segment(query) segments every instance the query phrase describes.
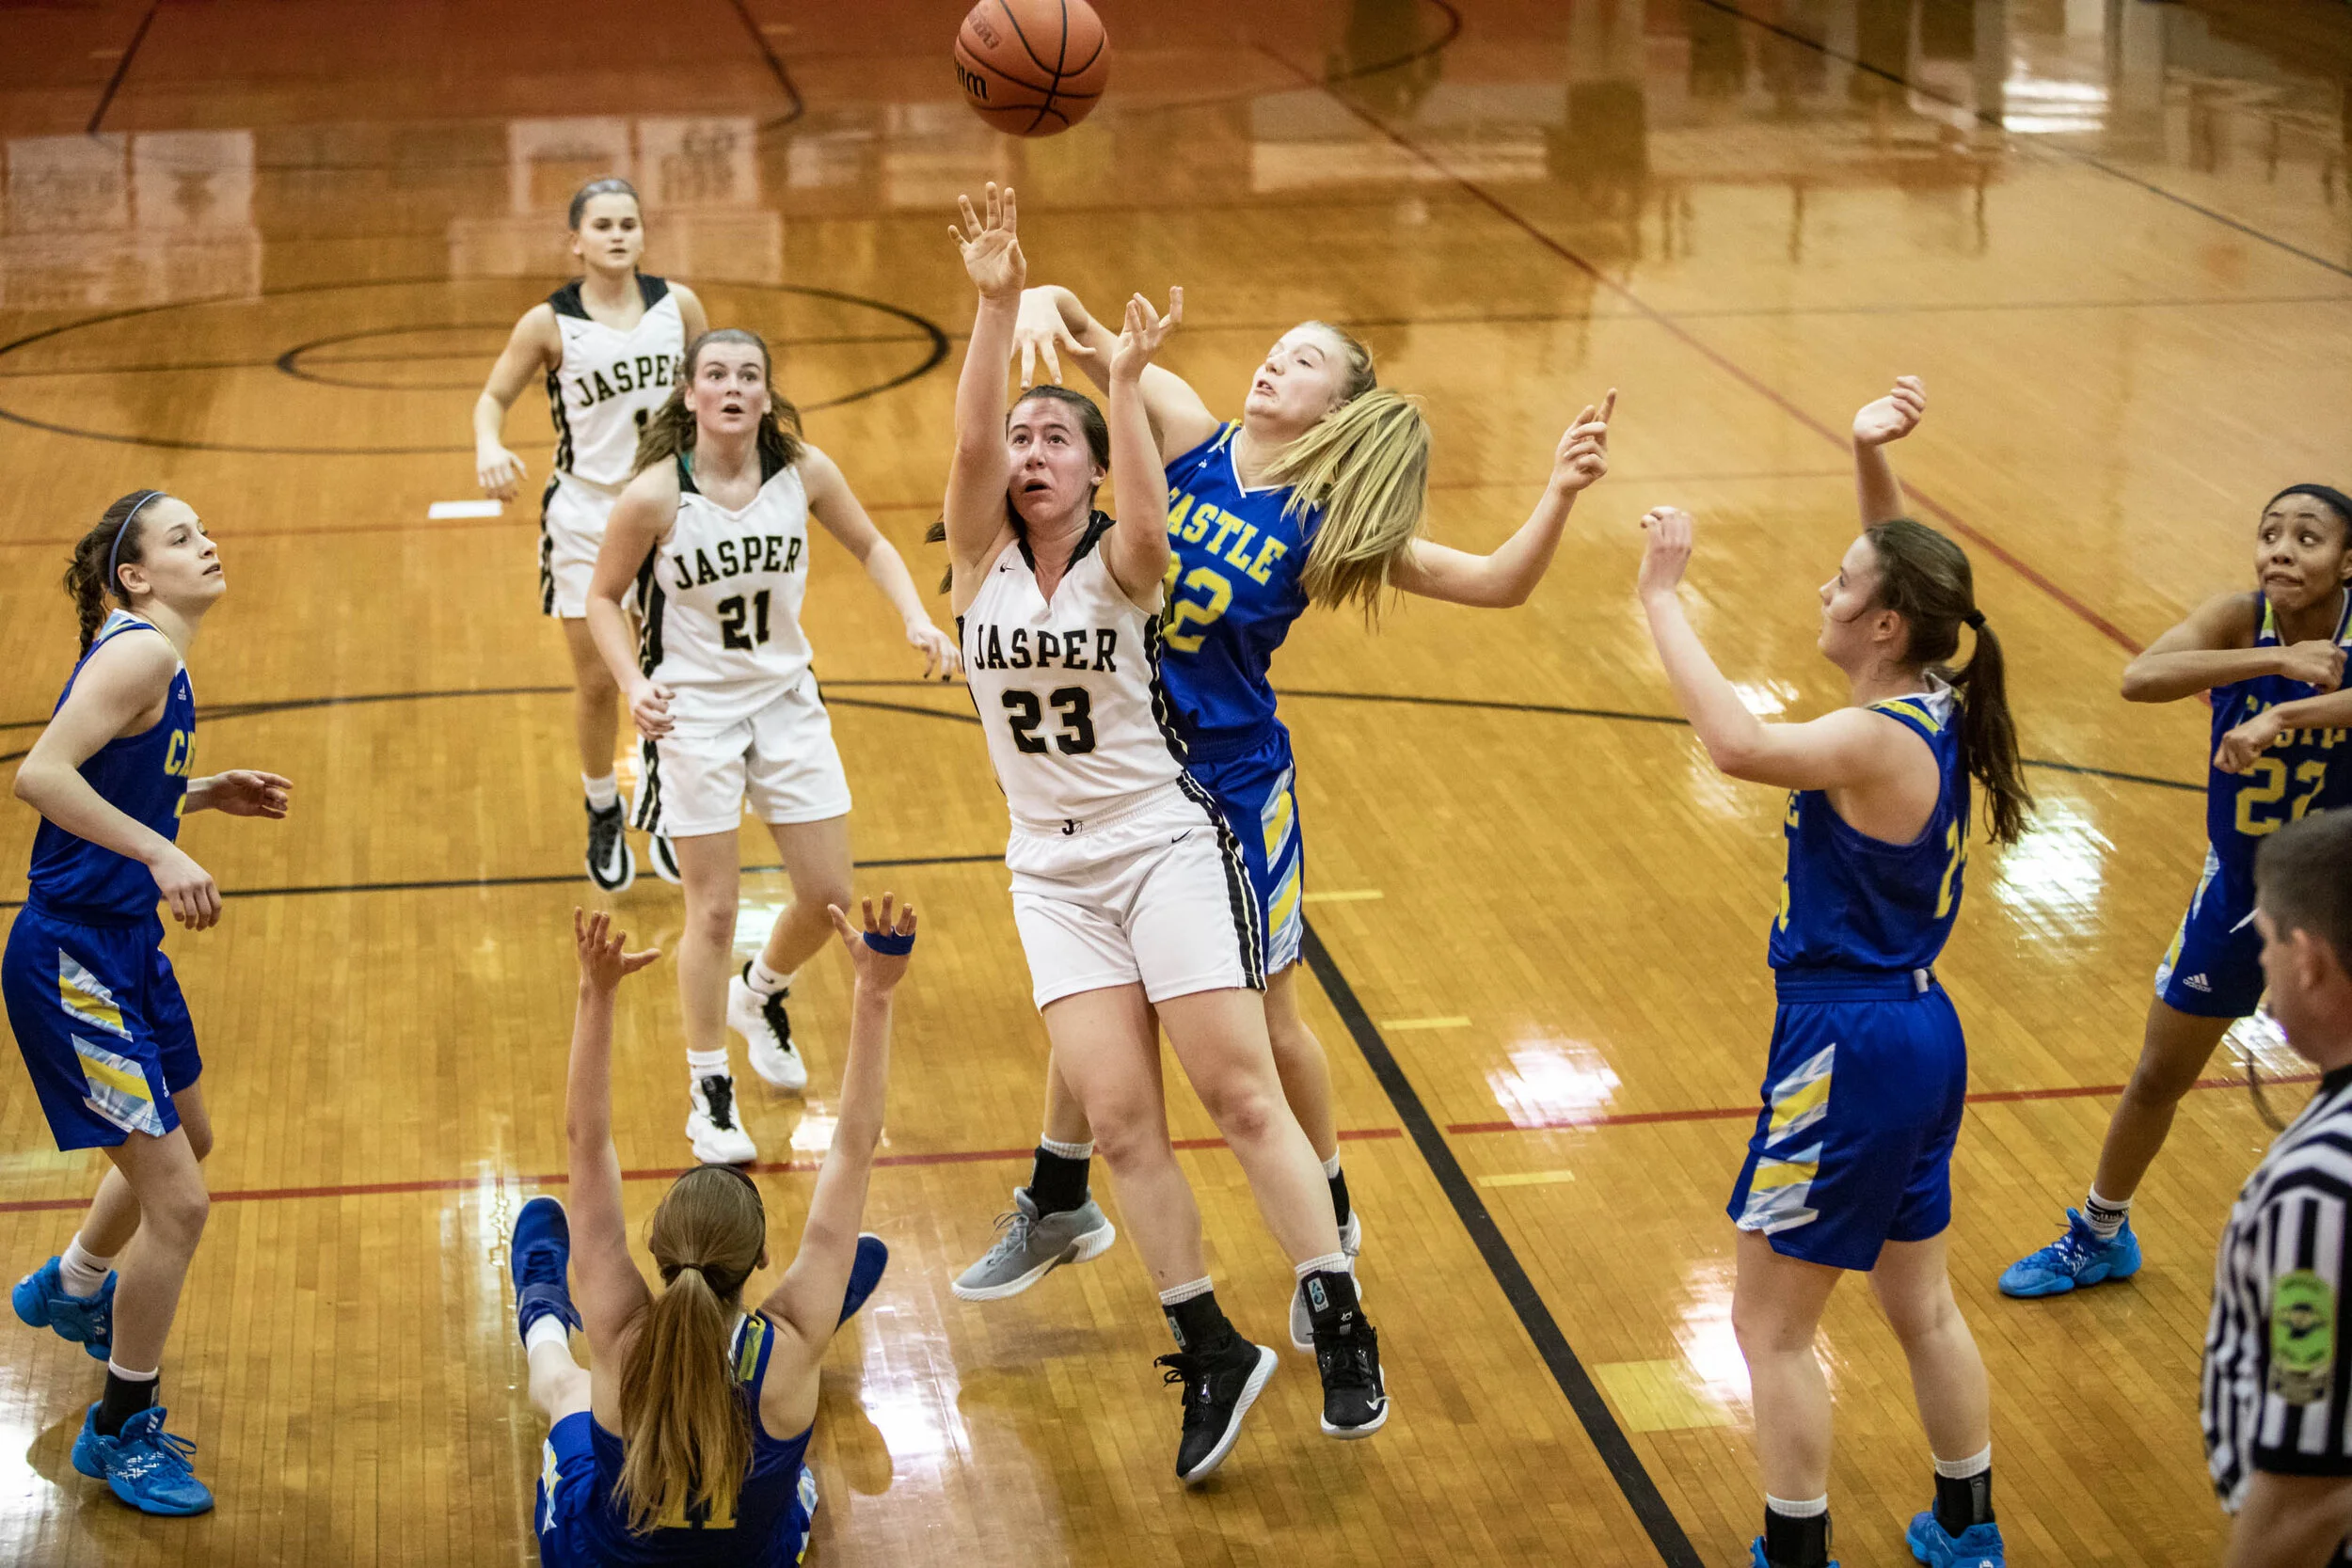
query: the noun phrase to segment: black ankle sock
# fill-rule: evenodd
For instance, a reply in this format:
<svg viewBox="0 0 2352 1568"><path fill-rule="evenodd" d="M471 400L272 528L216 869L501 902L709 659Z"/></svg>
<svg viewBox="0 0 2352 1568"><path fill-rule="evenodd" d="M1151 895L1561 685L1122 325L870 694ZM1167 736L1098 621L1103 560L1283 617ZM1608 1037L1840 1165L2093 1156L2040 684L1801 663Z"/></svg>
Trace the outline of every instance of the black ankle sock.
<svg viewBox="0 0 2352 1568"><path fill-rule="evenodd" d="M1032 1179L1026 1189L1041 1216L1082 1208L1088 1197L1090 1159L1073 1159L1052 1153L1041 1147L1035 1152Z"/></svg>
<svg viewBox="0 0 2352 1568"><path fill-rule="evenodd" d="M1343 1169L1340 1174L1327 1178L1337 1225L1343 1227L1347 1224L1351 1214L1350 1201Z"/></svg>
<svg viewBox="0 0 2352 1568"><path fill-rule="evenodd" d="M1312 1272L1302 1278L1299 1288L1306 1291L1311 1324L1317 1333L1336 1328L1352 1322L1358 1313L1358 1296L1354 1276L1344 1270Z"/></svg>
<svg viewBox="0 0 2352 1568"><path fill-rule="evenodd" d="M96 1429L102 1436L117 1437L128 1421L153 1404L160 1382L159 1377L138 1380L124 1379L109 1369L106 1374L103 1393L95 1422Z"/></svg>
<svg viewBox="0 0 2352 1568"><path fill-rule="evenodd" d="M1198 1354L1216 1354L1236 1336L1212 1291L1174 1305L1164 1307L1164 1312L1181 1351Z"/></svg>
<svg viewBox="0 0 2352 1568"><path fill-rule="evenodd" d="M1830 1523L1827 1512L1809 1517L1794 1517L1777 1513L1768 1506L1764 1533L1766 1557L1772 1568L1828 1568L1830 1544Z"/></svg>
<svg viewBox="0 0 2352 1568"><path fill-rule="evenodd" d="M1958 1537L1973 1525L1992 1521L1994 1517L1991 1502L1991 1472L1989 1467L1974 1476L1960 1479L1936 1475L1934 1513L1938 1524L1947 1535Z"/></svg>

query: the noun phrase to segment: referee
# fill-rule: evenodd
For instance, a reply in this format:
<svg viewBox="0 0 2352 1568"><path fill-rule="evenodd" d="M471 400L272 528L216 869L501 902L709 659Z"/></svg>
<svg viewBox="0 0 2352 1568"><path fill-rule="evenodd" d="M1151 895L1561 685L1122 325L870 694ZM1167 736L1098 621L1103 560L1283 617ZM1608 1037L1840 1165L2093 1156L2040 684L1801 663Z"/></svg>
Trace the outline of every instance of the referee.
<svg viewBox="0 0 2352 1568"><path fill-rule="evenodd" d="M2204 1358L2201 1417L2210 1470L2225 1510L2236 1514L2223 1568L2315 1568L2352 1561L2352 1346L2344 1341L2344 1295L2352 1276L2352 808L2310 816L2267 838L2256 859L2257 912L2269 1006L2296 1053L2322 1069L2322 1081L2309 1106L2280 1136L2242 1189L2221 1239Z"/></svg>

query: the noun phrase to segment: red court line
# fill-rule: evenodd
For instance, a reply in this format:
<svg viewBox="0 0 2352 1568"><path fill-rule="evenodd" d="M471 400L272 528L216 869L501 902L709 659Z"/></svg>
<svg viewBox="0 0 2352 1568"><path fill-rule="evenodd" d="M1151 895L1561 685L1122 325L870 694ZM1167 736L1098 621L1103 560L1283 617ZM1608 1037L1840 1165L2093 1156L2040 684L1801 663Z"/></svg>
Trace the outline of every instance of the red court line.
<svg viewBox="0 0 2352 1568"><path fill-rule="evenodd" d="M1504 201L1334 90L1322 79L1262 44L1259 48L1311 88L1319 89L1375 133L1439 174L1501 218L1627 303L1634 310L1841 451L1850 450L1850 437L1829 427L1760 378L1545 231ZM2142 645L2085 603L1908 481L1903 491L1945 525L2000 562L2118 645L2137 656Z"/></svg>

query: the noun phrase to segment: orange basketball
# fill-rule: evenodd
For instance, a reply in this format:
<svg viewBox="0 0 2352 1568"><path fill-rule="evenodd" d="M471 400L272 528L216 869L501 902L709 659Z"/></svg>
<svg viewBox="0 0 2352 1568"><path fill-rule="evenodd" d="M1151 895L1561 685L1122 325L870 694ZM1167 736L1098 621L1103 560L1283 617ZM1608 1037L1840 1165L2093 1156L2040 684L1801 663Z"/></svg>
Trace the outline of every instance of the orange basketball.
<svg viewBox="0 0 2352 1568"><path fill-rule="evenodd" d="M1054 135L1082 120L1099 100L1108 75L1107 37L1088 0L980 0L965 17L953 50L958 79L972 108L995 128L1024 137Z"/></svg>

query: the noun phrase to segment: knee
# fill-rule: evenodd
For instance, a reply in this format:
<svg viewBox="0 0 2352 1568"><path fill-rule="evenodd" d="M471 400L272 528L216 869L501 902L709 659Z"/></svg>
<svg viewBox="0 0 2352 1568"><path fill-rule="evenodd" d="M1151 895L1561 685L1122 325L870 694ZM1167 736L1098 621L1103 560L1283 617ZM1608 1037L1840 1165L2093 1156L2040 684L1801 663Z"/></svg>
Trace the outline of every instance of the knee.
<svg viewBox="0 0 2352 1568"><path fill-rule="evenodd" d="M1760 1357L1810 1350L1813 1337L1811 1326L1793 1323L1768 1304L1740 1300L1735 1295L1732 1316L1734 1333L1744 1358L1752 1364Z"/></svg>
<svg viewBox="0 0 2352 1568"><path fill-rule="evenodd" d="M1230 1145L1247 1145L1261 1142L1276 1129L1288 1110L1279 1095L1257 1084L1219 1087L1203 1096L1204 1106Z"/></svg>
<svg viewBox="0 0 2352 1568"><path fill-rule="evenodd" d="M199 1182L167 1193L140 1199L140 1220L142 1231L191 1250L204 1229L210 1208L209 1192Z"/></svg>
<svg viewBox="0 0 2352 1568"><path fill-rule="evenodd" d="M737 927L738 912L734 904L713 901L707 904L698 901L688 909L686 925L689 934L702 942L725 947L732 946Z"/></svg>
<svg viewBox="0 0 2352 1568"><path fill-rule="evenodd" d="M1168 1148L1162 1127L1148 1102L1140 1097L1120 1094L1083 1105L1092 1130L1096 1152L1115 1170L1125 1169L1166 1153Z"/></svg>
<svg viewBox="0 0 2352 1568"><path fill-rule="evenodd" d="M2171 1105L2176 1103L2194 1086L2202 1063L2187 1064L2169 1060L2153 1053L2144 1053L2135 1066L2125 1090L2126 1097L2140 1102Z"/></svg>
<svg viewBox="0 0 2352 1568"><path fill-rule="evenodd" d="M1880 1305L1892 1331L1903 1346L1913 1348L1943 1332L1957 1315L1957 1306L1947 1290L1927 1298L1894 1297L1881 1291Z"/></svg>
<svg viewBox="0 0 2352 1568"><path fill-rule="evenodd" d="M841 908L846 914L853 911L851 879L847 870L837 872L829 871L796 882L794 889L796 906L806 911L822 922L827 906Z"/></svg>

